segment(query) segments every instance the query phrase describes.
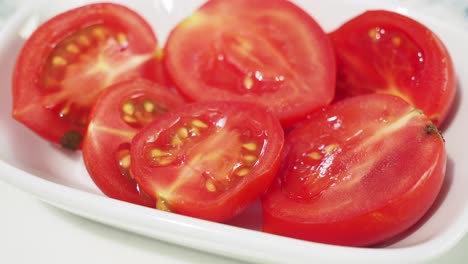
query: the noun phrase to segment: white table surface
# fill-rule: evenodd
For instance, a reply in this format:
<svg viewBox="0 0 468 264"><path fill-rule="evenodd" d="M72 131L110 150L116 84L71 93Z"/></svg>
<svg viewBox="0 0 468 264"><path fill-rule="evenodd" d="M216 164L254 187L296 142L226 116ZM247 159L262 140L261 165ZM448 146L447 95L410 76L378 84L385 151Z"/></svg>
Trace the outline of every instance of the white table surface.
<svg viewBox="0 0 468 264"><path fill-rule="evenodd" d="M72 264L77 263L111 263L115 264L158 263L170 264L175 263L209 263L223 264L242 263L236 261L176 246L123 231L79 217L55 208L1 181L0 184L0 263L45 263L49 264L58 263ZM464 17L468 15L468 0L446 0L442 1L424 0L415 1L401 0L406 5L420 5L421 9L436 16L443 16L451 13L450 17L456 24L462 23L468 30L468 22ZM457 264L468 263L468 235L465 236L458 245L442 256L429 262L430 264L441 263ZM7 15L13 12L15 4L21 1L0 0L0 24Z"/></svg>

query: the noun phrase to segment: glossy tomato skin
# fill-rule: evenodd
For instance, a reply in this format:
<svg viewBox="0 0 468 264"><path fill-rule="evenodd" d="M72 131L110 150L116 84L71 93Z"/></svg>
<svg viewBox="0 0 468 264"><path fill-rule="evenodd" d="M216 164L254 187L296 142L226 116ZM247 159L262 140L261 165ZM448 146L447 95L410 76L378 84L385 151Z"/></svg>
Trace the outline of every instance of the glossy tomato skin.
<svg viewBox="0 0 468 264"><path fill-rule="evenodd" d="M329 35L334 46L337 62L337 81L336 100L361 94L377 92L398 95L426 114L439 127L445 119L453 103L456 91L456 78L453 64L449 52L441 41L430 29L418 22L400 14L382 10L377 10L366 12L348 21Z"/></svg>
<svg viewBox="0 0 468 264"><path fill-rule="evenodd" d="M141 77L157 82L166 83L161 63L154 55L158 49L157 40L149 24L138 14L124 6L108 3L88 5L67 11L52 18L41 25L28 39L22 48L14 69L13 78L13 117L44 138L55 143L62 142L67 132L73 131L82 136L86 128L86 116L100 92L111 84L119 81ZM75 143L64 147L73 149L79 147L79 141Z"/></svg>
<svg viewBox="0 0 468 264"><path fill-rule="evenodd" d="M266 1L256 0L231 1L227 0L213 0L208 2L183 21L170 33L165 49L164 63L168 71L168 75L179 90L190 101L228 100L245 101L262 105L274 113L279 119L283 126L287 127L301 119L314 110L331 102L335 91L336 68L332 46L327 36L311 16L289 1L279 0Z"/></svg>
<svg viewBox="0 0 468 264"><path fill-rule="evenodd" d="M162 210L213 221L224 221L236 215L253 202L266 190L277 172L284 140L283 132L280 123L273 115L257 105L243 102L226 102L218 101L194 103L187 105L168 113L160 119L152 123L137 134L131 143L131 172L142 189L157 201L157 208Z"/></svg>
<svg viewBox="0 0 468 264"><path fill-rule="evenodd" d="M103 193L110 197L131 203L154 207L155 203L153 199L141 191L129 172L130 152L130 143L134 136L140 129L166 112L183 104L184 100L179 95L172 92L163 86L143 79L135 79L114 84L101 94L91 112L89 125L83 141L83 159L90 176Z"/></svg>
<svg viewBox="0 0 468 264"><path fill-rule="evenodd" d="M292 131L286 138L284 156L278 176L262 199L265 232L318 242L351 246L368 246L385 241L401 233L416 223L427 211L434 201L441 187L445 175L446 157L444 142L435 125L419 111L414 109L400 98L391 95L379 94L357 96L343 100L312 115L308 121Z"/></svg>

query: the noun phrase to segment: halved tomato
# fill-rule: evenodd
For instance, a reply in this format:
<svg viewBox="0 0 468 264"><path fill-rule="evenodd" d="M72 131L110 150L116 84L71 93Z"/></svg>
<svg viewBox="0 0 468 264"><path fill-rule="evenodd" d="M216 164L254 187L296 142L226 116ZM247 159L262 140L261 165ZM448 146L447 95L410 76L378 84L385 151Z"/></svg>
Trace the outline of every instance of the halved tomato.
<svg viewBox="0 0 468 264"><path fill-rule="evenodd" d="M279 122L273 115L257 105L239 102L204 102L187 105L168 113L139 132L131 143L131 173L145 193L157 200L157 208L163 210L214 221L224 221L237 214L256 199L266 190L277 172L284 140L283 131Z"/></svg>
<svg viewBox="0 0 468 264"><path fill-rule="evenodd" d="M291 2L283 0L264 1L260 0L213 0L208 2L177 26L171 33L166 44L164 61L170 78L183 95L192 101L231 100L246 101L262 105L273 112L285 127L301 119L314 110L331 102L335 92L335 61L332 47L327 36L313 18Z"/></svg>
<svg viewBox="0 0 468 264"><path fill-rule="evenodd" d="M107 3L84 6L68 11L50 19L39 27L24 44L15 66L13 77L13 117L47 140L61 144L64 148L76 149L79 145L87 124L89 110L100 93L113 83L137 77L143 77L157 82L164 80L156 38L149 24L135 12L123 6Z"/></svg>
<svg viewBox="0 0 468 264"><path fill-rule="evenodd" d="M278 175L267 193L262 199L264 218L264 231L301 239L334 244L356 246L366 246L381 242L398 234L416 223L432 205L441 187L445 175L446 155L443 139L435 125L420 111L414 108L399 97L385 94L371 94L358 96L343 100L312 115L310 119L288 135L285 142L284 158Z"/></svg>
<svg viewBox="0 0 468 264"><path fill-rule="evenodd" d="M330 34L335 50L337 61L337 83L336 100L365 93L386 93L400 96L415 107L422 110L436 125L440 125L445 119L453 102L456 90L456 80L452 62L449 53L438 37L425 26L414 20L399 14L388 11L380 10L376 11L369 11L352 19Z"/></svg>
<svg viewBox="0 0 468 264"><path fill-rule="evenodd" d="M136 133L142 128L159 117L164 113L183 104L183 99L178 95L171 92L166 88L162 86L143 79L136 79L115 84L103 92L92 109L90 116L90 122L83 143L83 159L90 176L99 188L109 197L133 203L154 207L156 203L141 191L129 171L130 163L130 143Z"/></svg>

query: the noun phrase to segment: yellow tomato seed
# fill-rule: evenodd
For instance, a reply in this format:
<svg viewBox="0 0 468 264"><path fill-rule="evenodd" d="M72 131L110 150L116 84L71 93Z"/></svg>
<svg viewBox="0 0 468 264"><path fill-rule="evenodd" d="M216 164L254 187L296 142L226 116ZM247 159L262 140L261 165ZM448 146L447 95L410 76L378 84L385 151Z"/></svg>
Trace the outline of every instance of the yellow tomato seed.
<svg viewBox="0 0 468 264"><path fill-rule="evenodd" d="M238 170L236 174L237 176L242 177L246 175L250 172L250 169L246 168L241 168L243 169Z"/></svg>
<svg viewBox="0 0 468 264"><path fill-rule="evenodd" d="M55 65L62 66L67 64L67 61L62 57L58 56L54 56L52 59L52 63Z"/></svg>
<svg viewBox="0 0 468 264"><path fill-rule="evenodd" d="M253 79L249 76L247 76L244 78L244 82L243 83L245 88L249 90L253 87L254 83Z"/></svg>
<svg viewBox="0 0 468 264"><path fill-rule="evenodd" d="M151 152L151 156L154 158L159 158L167 155L167 153L166 152L156 148L154 149L152 149Z"/></svg>
<svg viewBox="0 0 468 264"><path fill-rule="evenodd" d="M125 114L132 115L134 114L135 110L135 108L133 104L129 102L122 104L122 110Z"/></svg>
<svg viewBox="0 0 468 264"><path fill-rule="evenodd" d="M335 150L338 146L338 144L332 144L328 145L326 148L325 146L325 151L326 153L330 153Z"/></svg>
<svg viewBox="0 0 468 264"><path fill-rule="evenodd" d="M79 49L77 45L73 44L69 44L66 46L66 50L71 53L79 53L80 50Z"/></svg>
<svg viewBox="0 0 468 264"><path fill-rule="evenodd" d="M127 169L129 168L131 163L131 159L130 155L125 155L122 159L121 157L120 163L119 165L123 168Z"/></svg>
<svg viewBox="0 0 468 264"><path fill-rule="evenodd" d="M246 143L242 145L243 148L250 151L255 151L257 149L257 145L254 143Z"/></svg>
<svg viewBox="0 0 468 264"><path fill-rule="evenodd" d="M88 46L90 45L90 41L89 38L83 35L82 35L78 37L78 43L84 46Z"/></svg>
<svg viewBox="0 0 468 264"><path fill-rule="evenodd" d="M128 115L124 115L123 118L123 120L129 123L135 123L138 121L132 116Z"/></svg>
<svg viewBox="0 0 468 264"><path fill-rule="evenodd" d="M205 186L207 190L211 192L215 192L217 190L215 185L214 184L212 180L208 180L205 182Z"/></svg>
<svg viewBox="0 0 468 264"><path fill-rule="evenodd" d="M199 120L193 120L192 123L193 126L199 128L207 128L208 126L207 124Z"/></svg>
<svg viewBox="0 0 468 264"><path fill-rule="evenodd" d="M155 107L154 103L153 103L149 101L145 101L143 104L143 106L146 112L150 113L154 111Z"/></svg>
<svg viewBox="0 0 468 264"><path fill-rule="evenodd" d="M257 160L257 157L253 155L247 155L243 157L245 161L250 162L252 162Z"/></svg>
<svg viewBox="0 0 468 264"><path fill-rule="evenodd" d="M117 36L117 40L120 45L124 45L128 44L128 41L126 35L123 33L118 33Z"/></svg>
<svg viewBox="0 0 468 264"><path fill-rule="evenodd" d="M397 36L395 36L391 38L392 43L395 47L399 47L401 44L401 38Z"/></svg>
<svg viewBox="0 0 468 264"><path fill-rule="evenodd" d="M178 137L180 136L177 136L177 135L173 137L171 141L171 144L174 146L180 146L182 144L182 140Z"/></svg>
<svg viewBox="0 0 468 264"><path fill-rule="evenodd" d="M307 156L313 159L314 160L319 160L323 157L322 156L319 152L312 152L307 155Z"/></svg>
<svg viewBox="0 0 468 264"><path fill-rule="evenodd" d="M180 128L177 131L177 135L182 139L183 139L187 138L189 134L187 129L184 127Z"/></svg>

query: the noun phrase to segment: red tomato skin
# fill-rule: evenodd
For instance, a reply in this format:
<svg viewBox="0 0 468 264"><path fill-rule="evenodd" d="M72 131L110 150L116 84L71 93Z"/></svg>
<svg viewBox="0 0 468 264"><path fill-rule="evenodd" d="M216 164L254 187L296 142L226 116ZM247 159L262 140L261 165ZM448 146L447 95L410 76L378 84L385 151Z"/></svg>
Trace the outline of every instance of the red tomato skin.
<svg viewBox="0 0 468 264"><path fill-rule="evenodd" d="M86 128L74 125L61 119L58 115L52 112L41 105L40 77L44 64L56 45L65 38L80 29L98 23L102 23L108 26L115 26L126 30L132 33L130 41L135 40L139 42L131 46L134 52L153 52L157 47L157 40L150 25L139 15L126 7L116 4L104 3L88 5L67 11L52 18L41 25L28 39L24 44L15 65L12 80L13 110L12 117L27 127L43 138L57 144L67 131L76 131L83 135ZM147 70L142 77L157 82L168 83L160 61L155 60L147 62Z"/></svg>
<svg viewBox="0 0 468 264"><path fill-rule="evenodd" d="M241 119L248 118L256 120L261 117L263 127L267 128L267 138L268 144L261 159L260 164L252 173L244 177L241 183L237 184L215 198L208 200L190 197L183 197L179 200L173 199L167 201L171 212L202 219L218 222L223 222L238 214L257 199L264 193L274 178L279 167L284 139L284 135L280 123L273 115L257 105L243 102L235 102L215 101L211 102L191 103L166 114L163 118L152 123L139 132L132 141L131 154L132 160L131 171L141 188L154 199L157 200L158 185L150 178L157 178L164 174L168 178L178 177L178 170L171 167L155 169L155 165L145 164L144 155L145 144L149 138L156 138L169 127L176 123L183 116L188 116L195 111L200 113L206 110L213 111L218 111L225 114L229 117L235 113L242 114ZM184 196L191 192L204 192L200 189L195 191L186 189L180 193Z"/></svg>
<svg viewBox="0 0 468 264"><path fill-rule="evenodd" d="M401 96L416 108L421 109L438 127L444 122L453 104L456 92L456 75L451 57L447 49L442 42L432 31L422 24L410 18L397 13L383 10L373 10L364 13L348 21L329 35L335 50L337 65L338 78L337 83L336 100L365 93L376 92L388 93ZM383 56L372 51L371 41L368 36L370 28L381 28L388 31L389 29L400 33L404 40L410 41L422 54L423 65L421 70L415 73L413 80L405 80L406 84L395 87L398 91L390 91L388 80L377 71L379 67L372 62L376 57ZM356 56L357 60L350 61L350 55ZM408 56L407 63L412 63ZM350 82L345 79L356 79Z"/></svg>
<svg viewBox="0 0 468 264"><path fill-rule="evenodd" d="M360 247L371 246L397 236L415 224L429 209L435 201L443 183L446 167L447 157L443 141L440 137L437 144L440 151L430 162L435 165L428 175L417 180L413 185L398 196L369 211L362 211L357 214L349 214L345 217L341 216L342 212L335 212L334 220L320 220L320 215L314 214L314 220L305 220L307 214L304 210L294 208L295 204L307 204L307 201L295 201L291 199L284 193L282 180L279 176L274 180L267 193L262 197L263 213L263 231L269 233L316 242L339 245ZM341 101L329 107L330 108L345 104L352 99L356 100L375 95L365 95ZM289 208L290 214L298 213L296 218L278 213L277 208ZM290 140L291 134L286 137L284 159L286 158ZM297 129L304 127L313 123L314 115L310 120L303 123ZM316 113L316 117L323 113ZM278 175L282 173L281 168Z"/></svg>
<svg viewBox="0 0 468 264"><path fill-rule="evenodd" d="M144 79L136 79L118 83L113 85L104 91L99 97L90 114L90 124L83 140L83 160L90 176L100 190L109 197L127 202L155 208L155 201L149 196L137 188L135 181L126 176L122 175L116 153L124 147L130 147L130 143L134 136L140 129L131 126L122 119L120 113L123 101L138 95L152 100L157 103L163 102L167 107L172 108L179 106L185 103L183 99L178 95L171 92L167 88Z"/></svg>
<svg viewBox="0 0 468 264"><path fill-rule="evenodd" d="M264 226L263 231L269 233L322 243L347 246L363 247L370 246L377 244L392 238L400 234L412 226L428 211L435 200L443 183L443 177L439 176L445 174L446 160L445 150L439 159L433 173L424 181L420 183L420 187L408 192L398 199L390 202L381 208L371 213L359 215L344 221L316 223L301 223L287 219L271 214L269 210L263 210ZM279 192L279 184L277 179L273 181L270 192ZM376 220L373 214L381 214L382 221ZM263 197L264 202L268 202L268 198ZM416 204L424 206L414 206Z"/></svg>
<svg viewBox="0 0 468 264"><path fill-rule="evenodd" d="M198 56L192 59L190 55L195 53L187 50L193 43L184 43L184 50L179 52L177 46L182 44L176 41L178 35L187 34L183 30L181 25L192 18L188 18L171 31L165 49L163 62L168 72L168 77L183 96L190 102L222 100L244 101L261 105L274 112L284 128L288 128L304 118L310 113L321 107L329 104L333 100L335 93L336 67L332 45L330 40L320 26L310 15L290 1L280 0L265 1L261 0L240 0L236 1L218 0L207 1L196 13L205 13L208 17L223 12L227 12L231 15L241 14L239 21L243 20L242 15L247 10L280 10L294 15L298 22L306 28L308 35L313 35L313 40L307 44L314 46L314 54L300 54L303 56L295 56L294 60L307 59L301 62L291 62L290 68L299 69L299 76L321 76L310 78L307 82L306 89L293 99L289 98L291 94L299 94L289 85L278 89L284 92L268 92L257 95L253 92L244 94L233 92L238 80L232 80L232 76L214 77L229 79L231 85L221 92L218 85L213 86L205 83L193 82L191 74L180 68L180 65L187 65L191 64L190 60L199 60ZM180 54L188 54L182 56L184 62L178 65L177 58ZM211 25L225 25L230 23L215 21ZM205 34L209 35L216 30L209 29ZM211 42L203 46L216 45ZM293 57L287 53L284 57ZM241 26L235 25L236 29Z"/></svg>

